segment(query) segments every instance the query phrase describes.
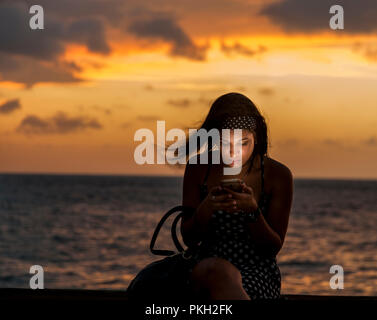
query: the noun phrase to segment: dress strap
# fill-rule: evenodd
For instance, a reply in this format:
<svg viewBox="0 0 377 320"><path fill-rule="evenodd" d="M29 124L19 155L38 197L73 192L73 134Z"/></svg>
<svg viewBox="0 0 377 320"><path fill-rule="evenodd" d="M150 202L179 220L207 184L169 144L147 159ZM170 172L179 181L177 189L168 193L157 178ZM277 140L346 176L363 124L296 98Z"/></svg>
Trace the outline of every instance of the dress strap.
<svg viewBox="0 0 377 320"><path fill-rule="evenodd" d="M208 159L208 164L206 174L203 181L202 185L206 186L207 181L209 174L210 168L212 161L212 153L209 152L208 155L209 156Z"/></svg>
<svg viewBox="0 0 377 320"><path fill-rule="evenodd" d="M205 185L206 185L207 180L209 175L210 167L210 163L208 163L208 165L206 173L204 180L202 184Z"/></svg>
<svg viewBox="0 0 377 320"><path fill-rule="evenodd" d="M264 158L262 154L261 157L261 195L263 196L265 195L264 182Z"/></svg>
<svg viewBox="0 0 377 320"><path fill-rule="evenodd" d="M206 196L208 192L207 181L207 179L209 175L210 167L210 163L208 163L208 165L206 173L204 180L200 185L199 187L200 189L200 199L203 200Z"/></svg>

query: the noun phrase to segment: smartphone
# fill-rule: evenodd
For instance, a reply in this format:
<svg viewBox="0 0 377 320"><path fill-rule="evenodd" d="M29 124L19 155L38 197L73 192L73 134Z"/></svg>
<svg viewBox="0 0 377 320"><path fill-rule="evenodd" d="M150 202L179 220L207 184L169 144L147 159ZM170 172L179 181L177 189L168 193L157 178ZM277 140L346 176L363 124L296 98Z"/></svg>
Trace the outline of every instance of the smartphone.
<svg viewBox="0 0 377 320"><path fill-rule="evenodd" d="M235 178L237 179L224 179L220 181L220 183L222 187L226 187L236 192L242 192L242 185L243 180L241 179Z"/></svg>

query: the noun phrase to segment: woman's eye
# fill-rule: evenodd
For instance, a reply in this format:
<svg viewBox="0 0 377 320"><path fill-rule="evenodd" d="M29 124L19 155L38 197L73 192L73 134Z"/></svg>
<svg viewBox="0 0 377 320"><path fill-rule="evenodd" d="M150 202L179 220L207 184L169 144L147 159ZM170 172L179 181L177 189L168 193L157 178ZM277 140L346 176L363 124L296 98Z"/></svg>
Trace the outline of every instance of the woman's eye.
<svg viewBox="0 0 377 320"><path fill-rule="evenodd" d="M237 143L236 142L235 147L245 146L249 143L247 142L243 142L245 143ZM230 146L230 143L224 142L222 142L222 144L225 148L226 147Z"/></svg>

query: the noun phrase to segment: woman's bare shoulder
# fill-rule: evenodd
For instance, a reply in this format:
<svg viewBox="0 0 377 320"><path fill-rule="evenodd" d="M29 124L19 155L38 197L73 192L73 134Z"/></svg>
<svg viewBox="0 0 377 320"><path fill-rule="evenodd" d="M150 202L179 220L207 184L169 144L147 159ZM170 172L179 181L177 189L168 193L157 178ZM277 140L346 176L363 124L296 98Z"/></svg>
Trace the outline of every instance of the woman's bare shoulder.
<svg viewBox="0 0 377 320"><path fill-rule="evenodd" d="M202 178L204 178L204 176L209 164L204 164L200 163L200 159L199 155L192 156L186 165L185 170L184 178L188 180L198 182L196 183L201 183Z"/></svg>
<svg viewBox="0 0 377 320"><path fill-rule="evenodd" d="M293 176L291 170L284 164L276 160L271 158L265 157L265 172L266 184L269 182L273 184L269 187L279 186L283 184L291 183Z"/></svg>

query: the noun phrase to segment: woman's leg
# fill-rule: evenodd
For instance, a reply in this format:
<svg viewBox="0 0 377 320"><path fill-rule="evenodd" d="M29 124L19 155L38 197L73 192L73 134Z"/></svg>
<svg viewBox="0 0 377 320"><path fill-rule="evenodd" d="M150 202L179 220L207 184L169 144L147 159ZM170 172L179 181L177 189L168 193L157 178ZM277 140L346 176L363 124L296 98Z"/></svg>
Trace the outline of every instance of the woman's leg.
<svg viewBox="0 0 377 320"><path fill-rule="evenodd" d="M242 277L238 269L231 263L223 258L215 257L210 257L202 260L195 265L190 276L190 283L191 281L193 291L201 297L211 300L251 300L242 286Z"/></svg>

